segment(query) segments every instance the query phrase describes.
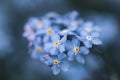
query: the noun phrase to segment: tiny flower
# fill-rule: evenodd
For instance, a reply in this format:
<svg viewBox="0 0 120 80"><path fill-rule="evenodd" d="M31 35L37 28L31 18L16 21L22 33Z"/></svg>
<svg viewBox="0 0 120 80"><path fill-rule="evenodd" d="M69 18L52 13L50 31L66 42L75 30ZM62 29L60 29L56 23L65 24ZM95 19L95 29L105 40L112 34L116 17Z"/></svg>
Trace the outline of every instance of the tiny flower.
<svg viewBox="0 0 120 80"><path fill-rule="evenodd" d="M45 53L44 49L42 45L43 44L40 44L34 43L34 45L31 55L33 58L41 58Z"/></svg>
<svg viewBox="0 0 120 80"><path fill-rule="evenodd" d="M48 51L49 49L49 53L52 55L57 55L59 51L61 53L65 51L65 45L64 44L67 38L67 36L64 36L61 40L60 37L57 33L55 34L53 34L51 38L51 40L52 42L45 43L45 50Z"/></svg>
<svg viewBox="0 0 120 80"><path fill-rule="evenodd" d="M73 61L75 58L77 61L78 62L83 63L84 65L85 61L82 55L83 54L84 55L89 53L89 49L84 46L80 46L80 41L78 39L74 38L73 37L72 41L67 41L66 44L66 48L68 52L67 54L68 56L68 60Z"/></svg>
<svg viewBox="0 0 120 80"><path fill-rule="evenodd" d="M43 42L47 42L51 40L51 36L52 37L54 33L59 32L59 28L55 27L46 27L44 32L45 32L44 36L43 37Z"/></svg>
<svg viewBox="0 0 120 80"><path fill-rule="evenodd" d="M31 41L35 40L35 33L33 29L32 30L31 26L27 25L25 25L23 36L29 40L27 41Z"/></svg>
<svg viewBox="0 0 120 80"><path fill-rule="evenodd" d="M52 65L52 67L51 67L54 75L58 75L56 74L60 73L60 70L67 71L68 71L69 67L69 65L67 61L65 59L67 56L63 53L58 54L55 58L54 56L53 58L49 56L49 57L46 58L45 63L48 65Z"/></svg>
<svg viewBox="0 0 120 80"><path fill-rule="evenodd" d="M80 35L79 39L83 42L86 47L91 48L94 43L94 45L98 45L102 44L102 41L100 39L100 31L99 27L93 27L93 25L89 23L89 26L88 24L88 22L86 25L88 26L83 27L83 29L81 29Z"/></svg>

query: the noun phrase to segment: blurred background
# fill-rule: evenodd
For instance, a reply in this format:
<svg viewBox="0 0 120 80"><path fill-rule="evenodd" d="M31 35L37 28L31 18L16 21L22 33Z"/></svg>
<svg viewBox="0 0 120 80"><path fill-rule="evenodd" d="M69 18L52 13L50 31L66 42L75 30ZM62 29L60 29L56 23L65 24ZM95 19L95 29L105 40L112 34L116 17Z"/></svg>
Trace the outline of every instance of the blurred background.
<svg viewBox="0 0 120 80"><path fill-rule="evenodd" d="M120 14L120 0L0 0L0 80L120 80ZM28 19L28 18L33 17L38 17L42 16L47 13L53 11L62 14L75 10L79 12L80 13L80 17L84 19L85 21L90 20L94 21L98 25L102 26L103 30L103 36L104 44L101 46L94 47L92 53L87 56L86 57L87 64L85 65L75 64L71 64L72 66L71 70L67 72L62 72L58 75L57 76L53 75L51 69L47 67L47 66L36 59L32 59L28 53L28 43L26 39L22 37L23 29L24 25Z"/></svg>

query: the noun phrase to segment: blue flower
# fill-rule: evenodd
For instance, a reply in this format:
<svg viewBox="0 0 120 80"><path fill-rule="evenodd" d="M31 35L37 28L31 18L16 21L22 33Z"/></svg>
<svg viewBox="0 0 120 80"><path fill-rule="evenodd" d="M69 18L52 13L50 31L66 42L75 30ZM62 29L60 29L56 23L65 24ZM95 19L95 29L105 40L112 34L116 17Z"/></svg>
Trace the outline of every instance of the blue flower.
<svg viewBox="0 0 120 80"><path fill-rule="evenodd" d="M89 53L89 49L84 46L80 46L80 41L74 37L71 41L67 41L66 44L66 48L68 52L67 54L68 56L68 60L73 61L75 59L78 61L76 62L83 63L84 65L85 61L82 55L88 54Z"/></svg>
<svg viewBox="0 0 120 80"><path fill-rule="evenodd" d="M59 32L59 28L56 26L51 26L53 27L50 26L48 27L46 27L44 32L45 32L44 36L43 37L43 42L49 42L50 41L52 36L57 32Z"/></svg>
<svg viewBox="0 0 120 80"><path fill-rule="evenodd" d="M65 59L67 56L63 53L59 53L57 56L53 57L47 56L45 60L45 63L48 65L52 65L52 67L51 67L54 75L58 75L56 74L60 73L60 70L67 71L69 70L69 65L67 61Z"/></svg>
<svg viewBox="0 0 120 80"><path fill-rule="evenodd" d="M80 32L80 36L79 39L83 42L86 47L91 48L92 46L92 44L97 45L103 44L102 43L102 42L100 38L100 28L98 27L93 27L93 24L89 22L85 24L86 25L82 27Z"/></svg>
<svg viewBox="0 0 120 80"><path fill-rule="evenodd" d="M37 58L41 59L42 57L45 53L44 49L42 44L38 44L37 42L34 42L33 47L33 51L32 49L31 55L33 58Z"/></svg>
<svg viewBox="0 0 120 80"><path fill-rule="evenodd" d="M74 11L66 15L63 19L63 24L69 29L67 30L74 31L78 29L78 27L80 27L83 21L80 19L76 19L78 14L76 11Z"/></svg>
<svg viewBox="0 0 120 80"><path fill-rule="evenodd" d="M48 51L51 55L57 55L59 51L61 53L65 51L65 45L64 44L66 42L67 36L64 36L61 40L59 35L57 33L52 35L51 40L52 42L47 42L47 43L46 42L44 47L45 47L45 50ZM49 51L48 50L49 50Z"/></svg>

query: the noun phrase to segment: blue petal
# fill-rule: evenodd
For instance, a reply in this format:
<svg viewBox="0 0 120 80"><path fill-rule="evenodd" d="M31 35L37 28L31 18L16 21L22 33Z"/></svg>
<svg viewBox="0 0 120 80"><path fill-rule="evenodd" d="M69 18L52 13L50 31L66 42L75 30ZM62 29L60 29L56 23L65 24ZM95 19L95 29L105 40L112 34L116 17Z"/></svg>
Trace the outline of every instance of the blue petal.
<svg viewBox="0 0 120 80"><path fill-rule="evenodd" d="M50 53L52 55L57 55L58 53L58 49L56 47L52 47L54 48L51 48Z"/></svg>
<svg viewBox="0 0 120 80"><path fill-rule="evenodd" d="M96 38L100 36L101 35L97 32L92 32L91 35L93 38Z"/></svg>
<svg viewBox="0 0 120 80"><path fill-rule="evenodd" d="M61 44L66 42L67 38L67 35L65 35L60 41Z"/></svg>
<svg viewBox="0 0 120 80"><path fill-rule="evenodd" d="M53 46L53 44L49 42L47 43L45 43L44 46L44 50L46 51L50 50Z"/></svg>
<svg viewBox="0 0 120 80"><path fill-rule="evenodd" d="M60 68L59 68L55 65L53 65L52 68L53 74L56 75L60 73Z"/></svg>
<svg viewBox="0 0 120 80"><path fill-rule="evenodd" d="M103 42L99 39L96 39L92 40L92 43L96 45L101 45L102 43Z"/></svg>
<svg viewBox="0 0 120 80"><path fill-rule="evenodd" d="M69 63L67 61L63 61L60 65L61 69L64 71L68 71L69 69Z"/></svg>
<svg viewBox="0 0 120 80"><path fill-rule="evenodd" d="M61 53L65 51L65 45L63 44L59 46L59 49L60 53Z"/></svg>
<svg viewBox="0 0 120 80"><path fill-rule="evenodd" d="M72 51L70 51L66 54L68 55L68 59L69 61L73 61L75 56L75 53Z"/></svg>
<svg viewBox="0 0 120 80"><path fill-rule="evenodd" d="M50 38L51 37L47 35L43 37L43 42L45 42L49 41Z"/></svg>
<svg viewBox="0 0 120 80"><path fill-rule="evenodd" d="M60 60L60 61L66 58L67 57L66 54L62 53L61 53L59 54L58 55L58 60Z"/></svg>
<svg viewBox="0 0 120 80"><path fill-rule="evenodd" d="M84 47L80 47L80 49L83 55L84 54L88 54L89 53L89 49L87 47L83 46Z"/></svg>
<svg viewBox="0 0 120 80"><path fill-rule="evenodd" d="M53 64L53 60L54 61L51 57L48 57L45 61L44 60L45 64L49 65Z"/></svg>
<svg viewBox="0 0 120 80"><path fill-rule="evenodd" d="M76 38L74 37L71 42L73 42L71 43L75 46L79 46L80 45L80 41Z"/></svg>
<svg viewBox="0 0 120 80"><path fill-rule="evenodd" d="M85 61L84 57L79 54L75 56L77 57L76 58L77 62L84 64L85 62Z"/></svg>
<svg viewBox="0 0 120 80"><path fill-rule="evenodd" d="M91 48L92 47L92 43L89 41L85 41L83 42L86 47Z"/></svg>
<svg viewBox="0 0 120 80"><path fill-rule="evenodd" d="M80 35L85 37L88 36L88 32L84 31L80 31Z"/></svg>
<svg viewBox="0 0 120 80"><path fill-rule="evenodd" d="M57 34L53 34L51 38L51 39L53 42L56 41L60 40L60 36Z"/></svg>
<svg viewBox="0 0 120 80"><path fill-rule="evenodd" d="M74 48L73 47L72 43L68 40L67 42L66 40L65 46L66 50L70 50Z"/></svg>

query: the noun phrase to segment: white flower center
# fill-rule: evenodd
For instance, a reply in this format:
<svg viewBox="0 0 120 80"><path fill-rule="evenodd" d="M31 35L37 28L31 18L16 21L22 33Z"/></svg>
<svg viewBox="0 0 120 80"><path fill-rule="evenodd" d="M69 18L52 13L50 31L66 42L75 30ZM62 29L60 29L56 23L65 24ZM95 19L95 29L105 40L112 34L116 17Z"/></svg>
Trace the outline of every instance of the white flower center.
<svg viewBox="0 0 120 80"><path fill-rule="evenodd" d="M93 39L92 36L87 36L86 39L90 41Z"/></svg>

